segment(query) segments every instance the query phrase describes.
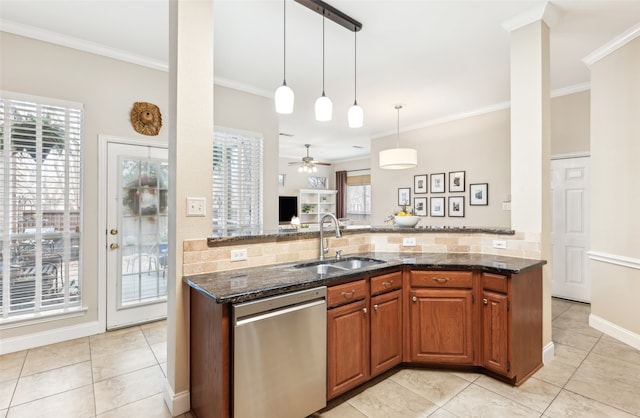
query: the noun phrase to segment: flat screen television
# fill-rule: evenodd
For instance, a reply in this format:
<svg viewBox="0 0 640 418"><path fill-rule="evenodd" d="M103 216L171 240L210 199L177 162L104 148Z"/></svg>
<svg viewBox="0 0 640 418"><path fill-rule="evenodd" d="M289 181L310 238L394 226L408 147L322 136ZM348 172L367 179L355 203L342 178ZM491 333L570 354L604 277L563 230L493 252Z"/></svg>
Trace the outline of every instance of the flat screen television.
<svg viewBox="0 0 640 418"><path fill-rule="evenodd" d="M293 216L297 216L298 208L298 200L297 196L279 196L279 222L282 223L286 222L286 223L290 222Z"/></svg>

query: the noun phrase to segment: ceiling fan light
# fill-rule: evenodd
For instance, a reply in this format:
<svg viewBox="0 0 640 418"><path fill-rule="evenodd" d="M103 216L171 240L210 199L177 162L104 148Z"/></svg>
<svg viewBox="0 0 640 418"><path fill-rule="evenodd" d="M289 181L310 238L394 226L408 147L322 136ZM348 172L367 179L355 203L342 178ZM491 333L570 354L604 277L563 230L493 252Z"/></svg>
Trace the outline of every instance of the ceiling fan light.
<svg viewBox="0 0 640 418"><path fill-rule="evenodd" d="M385 150L379 152L379 167L383 169L407 169L417 167L417 152L415 149L405 148L394 148Z"/></svg>
<svg viewBox="0 0 640 418"><path fill-rule="evenodd" d="M323 94L315 101L315 116L317 121L330 121L332 118L332 103L330 99Z"/></svg>
<svg viewBox="0 0 640 418"><path fill-rule="evenodd" d="M290 114L293 112L294 102L294 93L292 89L286 84L286 81L284 81L282 86L277 89L275 93L275 102L276 112L280 114Z"/></svg>
<svg viewBox="0 0 640 418"><path fill-rule="evenodd" d="M312 172L315 172L313 173L317 172L317 167L314 165L312 168Z"/></svg>
<svg viewBox="0 0 640 418"><path fill-rule="evenodd" d="M355 103L349 108L348 113L348 126L351 128L359 128L363 126L363 119L364 115L362 107L357 104L357 102L353 102Z"/></svg>
<svg viewBox="0 0 640 418"><path fill-rule="evenodd" d="M301 167L303 166L299 167L297 171L300 173L304 172L303 171L303 167Z"/></svg>

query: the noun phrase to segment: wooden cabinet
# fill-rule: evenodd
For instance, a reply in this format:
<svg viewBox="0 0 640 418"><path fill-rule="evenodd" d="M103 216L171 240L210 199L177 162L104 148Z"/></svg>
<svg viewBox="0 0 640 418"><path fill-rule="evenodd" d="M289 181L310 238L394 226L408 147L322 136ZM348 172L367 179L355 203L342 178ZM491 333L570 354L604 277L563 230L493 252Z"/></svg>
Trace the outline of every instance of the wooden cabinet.
<svg viewBox="0 0 640 418"><path fill-rule="evenodd" d="M402 275L400 271L371 278L370 284L372 297L370 301L371 309L370 323L371 341L371 377L375 376L394 367L402 362L403 344L403 330Z"/></svg>
<svg viewBox="0 0 640 418"><path fill-rule="evenodd" d="M321 217L328 213L336 214L336 196L337 190L317 189L301 189L299 195L299 208L298 213L301 223L306 224L319 224Z"/></svg>
<svg viewBox="0 0 640 418"><path fill-rule="evenodd" d="M409 358L411 362L419 363L472 364L474 360L473 325L473 309L472 272L448 272L412 271L410 280L411 286L409 293L409 323L408 348Z"/></svg>
<svg viewBox="0 0 640 418"><path fill-rule="evenodd" d="M488 371L505 378L517 387L542 366L542 298L541 269L534 269L508 276L483 272L481 276L481 343L482 353L481 366Z"/></svg>
<svg viewBox="0 0 640 418"><path fill-rule="evenodd" d="M329 308L327 314L327 399L330 399L355 387L367 381L370 375L369 368L370 355L369 318L368 307L369 297L366 288L368 283L364 280L359 280L354 282L329 288L327 294Z"/></svg>
<svg viewBox="0 0 640 418"><path fill-rule="evenodd" d="M327 399L331 399L365 382L370 378L394 367L402 362L402 276L400 271L367 279L359 280L341 285L330 287L327 293L328 306L327 317Z"/></svg>

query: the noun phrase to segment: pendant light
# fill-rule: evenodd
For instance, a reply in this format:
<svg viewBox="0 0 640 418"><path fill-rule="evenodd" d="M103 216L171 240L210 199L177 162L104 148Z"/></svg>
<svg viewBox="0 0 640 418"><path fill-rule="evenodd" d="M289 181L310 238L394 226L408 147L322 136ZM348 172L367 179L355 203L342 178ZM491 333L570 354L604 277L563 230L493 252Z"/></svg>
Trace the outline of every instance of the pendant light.
<svg viewBox="0 0 640 418"><path fill-rule="evenodd" d="M400 105L396 105L395 108L397 111L397 139L396 148L384 150L379 152L379 167L383 169L405 169L417 167L417 152L415 149L405 148L399 148L399 138L400 134L399 127L399 118L400 110L404 106Z"/></svg>
<svg viewBox="0 0 640 418"><path fill-rule="evenodd" d="M322 38L322 64L322 95L316 100L315 105L315 116L317 121L330 121L332 118L332 103L330 99L325 95L325 63L325 18L323 13Z"/></svg>
<svg viewBox="0 0 640 418"><path fill-rule="evenodd" d="M293 112L294 102L294 91L286 84L286 0L283 0L283 13L284 19L283 30L284 46L283 73L284 71L283 80L283 84L275 91L275 102L276 112L280 114L290 114Z"/></svg>
<svg viewBox="0 0 640 418"><path fill-rule="evenodd" d="M349 108L348 113L348 126L351 128L359 128L363 126L363 109L357 103L357 36L356 38L357 32L354 31L354 104Z"/></svg>

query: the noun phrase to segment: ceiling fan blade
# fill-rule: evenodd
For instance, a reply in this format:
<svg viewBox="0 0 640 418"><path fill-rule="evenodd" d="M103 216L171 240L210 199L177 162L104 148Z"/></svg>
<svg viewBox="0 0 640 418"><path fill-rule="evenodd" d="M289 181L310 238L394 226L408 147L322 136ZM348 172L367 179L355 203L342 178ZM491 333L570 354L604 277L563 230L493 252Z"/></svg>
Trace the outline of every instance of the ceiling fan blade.
<svg viewBox="0 0 640 418"><path fill-rule="evenodd" d="M313 164L318 165L329 166L332 164L330 163L323 162L313 161Z"/></svg>
<svg viewBox="0 0 640 418"><path fill-rule="evenodd" d="M289 162L288 165L291 166L303 165L303 163L301 162Z"/></svg>

